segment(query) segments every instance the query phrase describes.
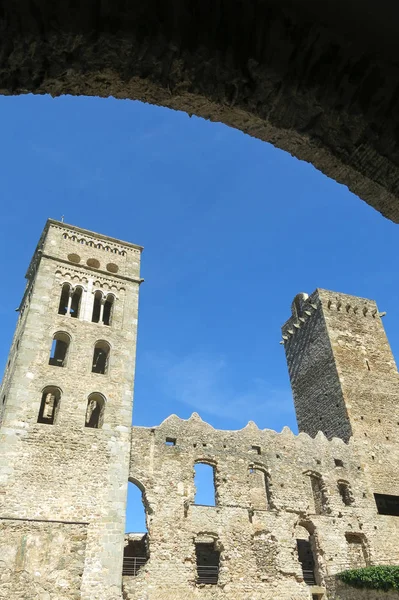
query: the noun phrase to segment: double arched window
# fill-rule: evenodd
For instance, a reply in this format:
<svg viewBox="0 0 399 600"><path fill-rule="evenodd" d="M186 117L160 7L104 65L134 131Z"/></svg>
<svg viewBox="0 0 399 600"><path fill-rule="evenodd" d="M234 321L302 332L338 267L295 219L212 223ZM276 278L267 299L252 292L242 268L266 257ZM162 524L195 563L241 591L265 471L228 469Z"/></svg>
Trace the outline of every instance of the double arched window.
<svg viewBox="0 0 399 600"><path fill-rule="evenodd" d="M37 422L44 424L55 424L59 409L61 396L61 392L59 388L51 386L49 386L43 389L41 402L39 412L38 418Z"/></svg>
<svg viewBox="0 0 399 600"><path fill-rule="evenodd" d="M113 310L114 302L114 295L110 294L104 295L102 291L99 290L95 292L94 299L92 317L92 322L99 323L103 324L108 326L111 325Z"/></svg>
<svg viewBox="0 0 399 600"><path fill-rule="evenodd" d="M105 401L105 397L101 394L96 392L91 394L88 398L87 408L86 410L85 427L92 428L101 428L103 424L104 419Z"/></svg>
<svg viewBox="0 0 399 600"><path fill-rule="evenodd" d="M83 288L80 286L73 287L68 283L63 283L60 300L58 314L63 315L69 316L73 318L78 318L80 311Z"/></svg>
<svg viewBox="0 0 399 600"><path fill-rule="evenodd" d="M110 353L110 344L102 339L95 344L93 356L92 371L94 373L102 374L106 374L108 370Z"/></svg>

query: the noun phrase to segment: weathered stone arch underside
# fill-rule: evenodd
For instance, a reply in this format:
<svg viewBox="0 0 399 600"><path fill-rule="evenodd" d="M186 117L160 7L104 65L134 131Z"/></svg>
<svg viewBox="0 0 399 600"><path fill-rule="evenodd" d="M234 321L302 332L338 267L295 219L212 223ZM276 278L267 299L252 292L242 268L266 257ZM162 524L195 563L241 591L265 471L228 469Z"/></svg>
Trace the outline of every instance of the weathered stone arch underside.
<svg viewBox="0 0 399 600"><path fill-rule="evenodd" d="M136 99L180 110L225 123L286 150L297 157L311 162L327 175L342 183L390 219L399 223L399 124L398 3L382 0L320 2L313 0L110 0L0 0L0 94L38 93L109 96Z"/></svg>

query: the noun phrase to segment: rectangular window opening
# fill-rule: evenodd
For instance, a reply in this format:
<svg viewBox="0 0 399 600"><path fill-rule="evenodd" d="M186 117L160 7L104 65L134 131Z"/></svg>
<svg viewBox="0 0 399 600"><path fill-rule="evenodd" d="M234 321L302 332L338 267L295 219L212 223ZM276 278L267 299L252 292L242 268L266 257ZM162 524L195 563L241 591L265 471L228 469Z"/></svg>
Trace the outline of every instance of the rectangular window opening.
<svg viewBox="0 0 399 600"><path fill-rule="evenodd" d="M316 585L315 570L315 565L313 553L310 541L302 539L297 539L297 543L298 559L301 564L304 581L307 585L312 586Z"/></svg>
<svg viewBox="0 0 399 600"><path fill-rule="evenodd" d="M254 445L252 446L251 447L251 452L257 454L257 455L261 455L261 447L259 446Z"/></svg>
<svg viewBox="0 0 399 600"><path fill-rule="evenodd" d="M375 492L374 496L377 508L378 513L384 515L399 516L399 496L383 494L376 494Z"/></svg>
<svg viewBox="0 0 399 600"><path fill-rule="evenodd" d="M148 534L129 534L127 544L125 540L125 544L123 560L123 567L122 576L137 576L141 568L145 565L148 560Z"/></svg>
<svg viewBox="0 0 399 600"><path fill-rule="evenodd" d="M220 552L215 549L214 543L195 543L197 571L197 584L214 585L218 584L220 556Z"/></svg>
<svg viewBox="0 0 399 600"><path fill-rule="evenodd" d="M177 441L176 438L173 438L167 437L165 441L165 444L168 446L175 446Z"/></svg>

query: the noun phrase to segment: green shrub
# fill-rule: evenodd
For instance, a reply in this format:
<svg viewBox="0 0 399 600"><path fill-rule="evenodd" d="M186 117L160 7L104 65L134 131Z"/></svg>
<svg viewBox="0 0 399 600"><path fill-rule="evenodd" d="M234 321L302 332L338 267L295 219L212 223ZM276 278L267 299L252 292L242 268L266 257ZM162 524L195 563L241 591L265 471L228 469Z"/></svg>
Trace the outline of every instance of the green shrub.
<svg viewBox="0 0 399 600"><path fill-rule="evenodd" d="M366 588L385 591L392 590L399 590L399 566L387 566L381 565L343 571L336 576L345 583L350 586L358 588Z"/></svg>

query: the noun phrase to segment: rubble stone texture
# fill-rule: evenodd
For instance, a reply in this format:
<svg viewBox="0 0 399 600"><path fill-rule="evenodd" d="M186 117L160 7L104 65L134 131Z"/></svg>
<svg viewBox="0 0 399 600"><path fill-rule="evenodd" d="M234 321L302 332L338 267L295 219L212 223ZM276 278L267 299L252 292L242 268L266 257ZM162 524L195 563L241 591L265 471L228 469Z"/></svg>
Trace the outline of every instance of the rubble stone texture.
<svg viewBox="0 0 399 600"><path fill-rule="evenodd" d="M0 510L2 530L0 541L0 598L53 600L119 598L123 555L125 507L129 465L138 299L140 256L140 247L49 220L41 238L27 273L28 282L1 390L2 420L0 438ZM38 423L43 390L49 386L59 389L61 396L54 424ZM82 289L79 318L58 314L63 283ZM102 429L85 427L88 398L91 393L99 393L106 399ZM91 321L96 292L114 296L111 326ZM48 364L53 337L58 331L70 335L70 343L64 368ZM92 373L94 346L98 340L107 341L111 347L107 374ZM37 596L26 595L35 585L41 590ZM87 266L88 262L98 264L98 268Z"/></svg>
<svg viewBox="0 0 399 600"><path fill-rule="evenodd" d="M0 0L0 94L48 93L54 96L65 94L136 99L180 110L235 127L250 135L269 142L314 165L329 176L342 183L391 220L399 222L398 132L399 48L397 29L399 10L397 2L363 0L361 6L354 0L336 0L332 3L315 0L253 0L249 2L214 0L180 0L112 2L57 0L51 2Z"/></svg>
<svg viewBox="0 0 399 600"><path fill-rule="evenodd" d="M157 427L131 427L140 258L142 248L49 219L27 273L28 283L1 390L0 470L0 598L54 600L330 600L391 599L399 594L354 590L337 581L335 575L344 569L375 564L399 564L399 517L384 513L373 494L399 496L396 443L399 420L397 397L398 374L382 325L381 314L373 301L319 289L310 296L298 294L292 303L292 314L282 329L300 432L261 430L252 422L240 431L216 430L194 413L188 421L172 415ZM127 480L141 489L148 533L124 535ZM215 505L205 506L197 504L194 471L199 462L213 471ZM69 345L67 353L49 354L54 336ZM103 363L93 351L97 343L109 354ZM109 297L113 298L109 324L106 316ZM95 309L101 296L101 314Z"/></svg>

